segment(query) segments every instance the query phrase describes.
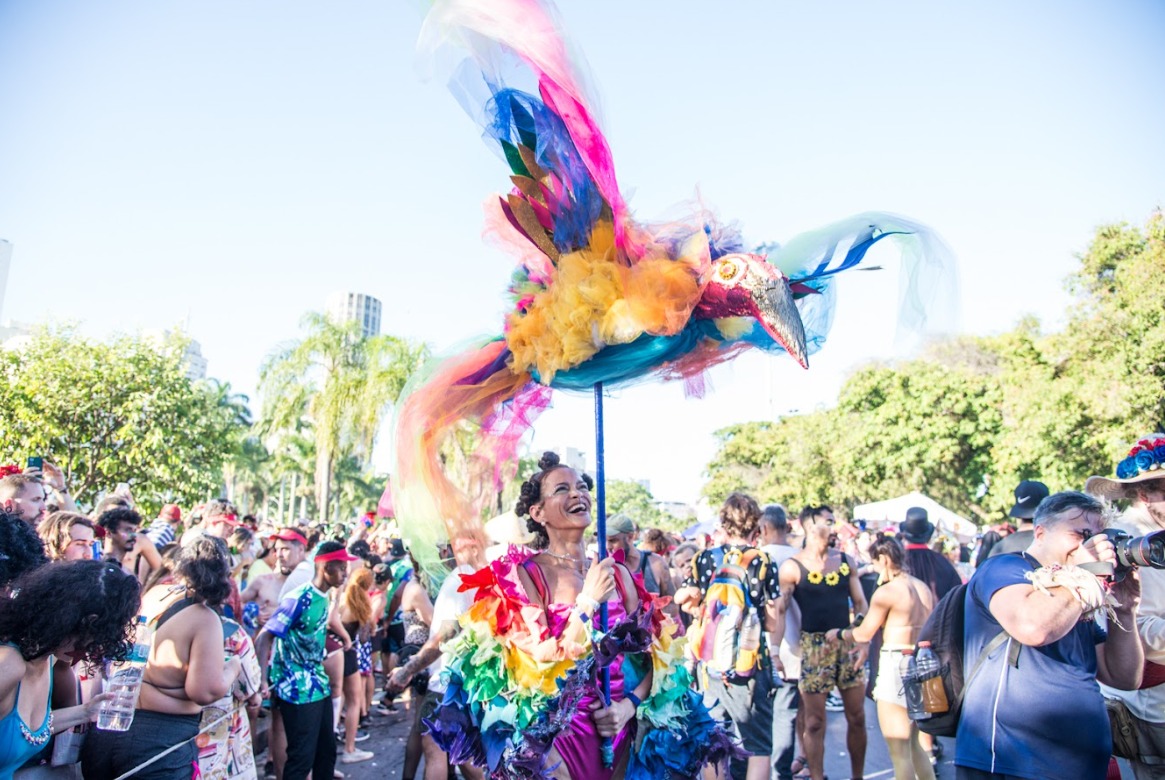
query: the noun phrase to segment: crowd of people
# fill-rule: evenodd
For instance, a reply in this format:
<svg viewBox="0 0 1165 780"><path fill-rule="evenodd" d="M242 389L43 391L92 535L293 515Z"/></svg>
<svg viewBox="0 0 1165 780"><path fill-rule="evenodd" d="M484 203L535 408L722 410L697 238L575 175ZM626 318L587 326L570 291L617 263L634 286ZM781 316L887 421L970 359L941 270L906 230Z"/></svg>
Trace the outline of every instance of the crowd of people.
<svg viewBox="0 0 1165 780"><path fill-rule="evenodd" d="M492 526L488 551L474 539L455 539L443 553L451 570L440 584L418 569L390 522L370 516L327 530L306 522L277 528L216 499L186 511L170 503L147 523L124 485L81 512L54 464L7 471L0 484L0 779L49 770L94 778L327 778L376 755L360 746L389 713L407 710L412 728L402 756L382 756L413 780L423 759L425 779L549 776L576 779L698 774L702 765L725 766L735 778L823 778L827 713L843 715L852 778L863 777L867 745L866 700L871 698L897 780L934 777L944 746L911 718L901 671L932 617L956 601L965 636L959 651L965 680L953 752L958 778L1101 778L1119 772L1114 753L1128 759L1138 780L1165 775L1165 574L1152 566L1153 534L1165 530L1165 435L1139 441L1112 477L1093 477L1084 492L1054 492L1035 479L1018 484L1009 518L968 543L942 533L917 506L889 528L838 519L830 506L807 506L795 515L737 492L726 498L712 532L689 539L615 515L608 520L606 557L595 554L590 479L548 456L522 488L514 523ZM112 694L101 692L111 664L126 660L140 625L153 634L132 723L125 732L87 727ZM257 762L252 737L265 719L268 749ZM1105 530L1110 524L1135 538L1130 545ZM599 688L600 670L609 677L609 698ZM1110 501L1130 502L1119 519ZM610 627L600 643L600 611Z"/></svg>

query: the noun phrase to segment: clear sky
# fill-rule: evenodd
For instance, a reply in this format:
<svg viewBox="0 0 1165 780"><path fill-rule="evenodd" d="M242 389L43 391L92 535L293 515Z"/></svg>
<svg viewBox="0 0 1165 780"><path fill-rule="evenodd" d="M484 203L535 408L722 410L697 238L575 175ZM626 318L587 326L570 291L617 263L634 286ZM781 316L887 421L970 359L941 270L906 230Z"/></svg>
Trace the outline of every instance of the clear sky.
<svg viewBox="0 0 1165 780"><path fill-rule="evenodd" d="M505 168L441 84L418 79L413 48L421 17L412 3L314 2L0 0L0 235L15 245L3 317L25 322L79 320L94 335L184 324L200 343L211 374L253 394L259 361L279 343L296 336L300 317L337 288L372 293L385 302L383 330L446 349L471 336L499 332L511 260L480 242L481 201L508 184ZM699 192L725 218L739 219L750 241L778 241L861 210L890 210L924 221L940 231L961 258L962 330L977 334L1004 331L1027 312L1054 328L1071 302L1062 283L1097 224L1119 220L1140 223L1165 200L1165 5L1154 0L983 2L574 2L560 11L592 70L621 185L637 215L650 220ZM722 425L831 404L846 372L867 359L893 355L895 275L888 272L842 280L837 326L807 374L788 361L751 356L715 371L705 400L685 400L679 386L648 385L614 394L606 404L609 475L650 480L657 499L693 500ZM591 399L561 397L535 430L535 444L593 449Z"/></svg>

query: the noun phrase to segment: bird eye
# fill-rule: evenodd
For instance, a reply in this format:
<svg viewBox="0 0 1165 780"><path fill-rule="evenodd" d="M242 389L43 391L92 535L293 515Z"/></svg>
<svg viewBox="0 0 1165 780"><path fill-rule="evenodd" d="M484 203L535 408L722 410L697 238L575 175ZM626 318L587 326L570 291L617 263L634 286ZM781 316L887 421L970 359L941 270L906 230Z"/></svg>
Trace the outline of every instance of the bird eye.
<svg viewBox="0 0 1165 780"><path fill-rule="evenodd" d="M744 265L732 259L722 259L716 270L716 274L721 282L728 283L736 281L742 273L744 269Z"/></svg>

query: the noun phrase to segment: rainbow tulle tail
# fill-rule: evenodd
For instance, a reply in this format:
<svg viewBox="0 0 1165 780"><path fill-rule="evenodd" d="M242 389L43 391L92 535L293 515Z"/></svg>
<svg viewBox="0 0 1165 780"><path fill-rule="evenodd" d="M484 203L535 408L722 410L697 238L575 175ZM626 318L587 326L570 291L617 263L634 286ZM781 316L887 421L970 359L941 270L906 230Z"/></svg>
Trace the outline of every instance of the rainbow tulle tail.
<svg viewBox="0 0 1165 780"><path fill-rule="evenodd" d="M435 588L446 574L437 547L448 539L472 552L470 563L484 566L483 510L516 468L517 445L538 415L550 404L550 389L534 382L528 373L515 373L508 367L509 352L503 339L496 339L423 366L405 388L397 406L393 433L395 466L391 477L392 505L403 537ZM447 475L457 474L458 485Z"/></svg>

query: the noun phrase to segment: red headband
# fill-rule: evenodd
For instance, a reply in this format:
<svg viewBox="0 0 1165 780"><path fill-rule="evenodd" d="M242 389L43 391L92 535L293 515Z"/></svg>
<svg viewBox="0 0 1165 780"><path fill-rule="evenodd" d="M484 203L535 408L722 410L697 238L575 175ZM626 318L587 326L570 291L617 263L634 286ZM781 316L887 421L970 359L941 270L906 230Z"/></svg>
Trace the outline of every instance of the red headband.
<svg viewBox="0 0 1165 780"><path fill-rule="evenodd" d="M346 549L342 548L329 553L321 555L317 554L314 559L316 562L349 561L359 560L358 556L352 555Z"/></svg>

